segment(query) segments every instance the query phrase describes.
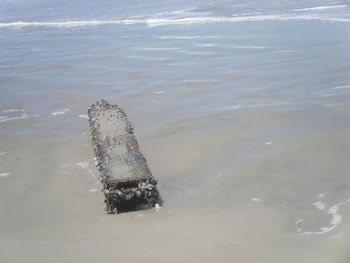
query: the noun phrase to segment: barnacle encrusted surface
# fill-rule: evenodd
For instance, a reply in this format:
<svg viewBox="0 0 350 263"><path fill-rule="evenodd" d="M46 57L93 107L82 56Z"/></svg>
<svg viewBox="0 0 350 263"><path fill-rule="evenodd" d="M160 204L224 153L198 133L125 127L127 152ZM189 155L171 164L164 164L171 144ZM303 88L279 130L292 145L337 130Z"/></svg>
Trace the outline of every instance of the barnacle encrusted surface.
<svg viewBox="0 0 350 263"><path fill-rule="evenodd" d="M100 172L100 177L105 195L106 209L108 213L114 213L126 210L136 209L138 206L149 207L154 206L158 202L159 196L156 186L157 182L153 177L145 159L141 153L137 141L130 123L124 111L117 105L110 105L106 100L102 100L92 105L88 109L88 113L90 124L90 129L96 160L96 164Z"/></svg>

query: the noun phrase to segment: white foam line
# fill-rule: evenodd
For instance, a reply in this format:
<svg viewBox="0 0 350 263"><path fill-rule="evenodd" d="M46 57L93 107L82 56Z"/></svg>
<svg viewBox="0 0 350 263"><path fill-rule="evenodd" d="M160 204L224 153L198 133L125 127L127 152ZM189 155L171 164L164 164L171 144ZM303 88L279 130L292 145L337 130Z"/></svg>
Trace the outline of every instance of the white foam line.
<svg viewBox="0 0 350 263"><path fill-rule="evenodd" d="M52 112L51 115L53 116L62 115L66 113L65 111L55 111L57 112Z"/></svg>
<svg viewBox="0 0 350 263"><path fill-rule="evenodd" d="M228 107L225 109L230 110L234 110L243 108L243 106L241 105L236 105Z"/></svg>
<svg viewBox="0 0 350 263"><path fill-rule="evenodd" d="M308 11L319 10L332 9L345 8L348 6L346 5L335 5L331 6L322 6L306 8L296 9L292 9L289 11Z"/></svg>
<svg viewBox="0 0 350 263"><path fill-rule="evenodd" d="M205 23L228 22L239 22L272 21L301 21L316 20L328 22L350 22L350 19L346 18L328 18L317 16L306 15L302 16L290 16L268 15L261 16L255 16L233 17L194 17L174 19L167 18L130 20L131 19L119 20L103 20L81 21L52 22L26 22L22 21L6 23L0 23L0 28L19 27L72 27L95 26L104 25L127 24L146 24L151 27L156 26L168 25L183 24L196 24Z"/></svg>
<svg viewBox="0 0 350 263"><path fill-rule="evenodd" d="M258 46L234 46L231 48L244 49L265 49L268 47Z"/></svg>
<svg viewBox="0 0 350 263"><path fill-rule="evenodd" d="M326 210L327 214L331 215L333 217L332 218L328 227L322 227L321 226L320 231L311 232L313 231L303 232L299 231L299 229L298 228L298 232L302 232L299 234L304 235L318 235L327 233L335 229L342 221L342 217L339 213L338 215L338 210L340 206L346 204L342 202L334 205L327 210L329 211L327 211L324 203L322 202L317 202L313 204L320 210Z"/></svg>
<svg viewBox="0 0 350 263"><path fill-rule="evenodd" d="M203 47L214 47L215 45L216 44L204 43L202 44L196 44L196 46Z"/></svg>
<svg viewBox="0 0 350 263"><path fill-rule="evenodd" d="M255 202L263 202L263 200L259 198L252 198L251 200Z"/></svg>
<svg viewBox="0 0 350 263"><path fill-rule="evenodd" d="M332 6L325 6L313 7L297 9L290 9L283 11L285 12L294 12L311 11L318 10L333 9L344 8L349 7L346 5L336 5ZM259 15L266 14L266 12L251 12L247 13L233 14L232 16L238 17L243 16L254 16ZM271 11L267 13L281 13L282 11Z"/></svg>
<svg viewBox="0 0 350 263"><path fill-rule="evenodd" d="M0 177L6 177L10 175L10 173L6 172L2 172L1 174L0 172Z"/></svg>
<svg viewBox="0 0 350 263"><path fill-rule="evenodd" d="M275 53L288 53L296 51L294 50L278 50L280 51L275 51Z"/></svg>
<svg viewBox="0 0 350 263"><path fill-rule="evenodd" d="M172 47L146 47L144 48L136 48L134 49L141 50L151 51L156 50L177 50L180 48Z"/></svg>
<svg viewBox="0 0 350 263"><path fill-rule="evenodd" d="M60 111L52 112L51 115L53 116L62 115L68 112L69 111L71 110L67 108L65 108Z"/></svg>
<svg viewBox="0 0 350 263"><path fill-rule="evenodd" d="M24 112L21 116L13 117L4 116L0 116L0 123L8 121L23 119L33 117L37 117L41 116L37 114L33 115L28 115L25 113Z"/></svg>
<svg viewBox="0 0 350 263"><path fill-rule="evenodd" d="M340 86L336 86L331 88L332 90L341 89L349 89L350 87L350 85L338 85Z"/></svg>
<svg viewBox="0 0 350 263"><path fill-rule="evenodd" d="M7 154L4 152L0 152L0 156L3 155Z"/></svg>
<svg viewBox="0 0 350 263"><path fill-rule="evenodd" d="M4 113L19 112L23 112L27 110L25 109L8 109L6 110L1 111Z"/></svg>
<svg viewBox="0 0 350 263"><path fill-rule="evenodd" d="M156 26L178 24L196 24L205 23L226 22L246 22L269 21L301 21L316 20L330 22L350 22L350 19L340 18L325 18L318 16L287 16L269 15L264 16L259 16L237 17L197 17L193 18L171 19L149 19L144 22L149 26Z"/></svg>
<svg viewBox="0 0 350 263"><path fill-rule="evenodd" d="M21 21L6 23L0 23L0 27L72 27L93 26L103 25L114 24L129 24L140 23L140 21L136 20L130 20L126 19L124 20L101 20L81 21L77 21L55 22L27 22Z"/></svg>

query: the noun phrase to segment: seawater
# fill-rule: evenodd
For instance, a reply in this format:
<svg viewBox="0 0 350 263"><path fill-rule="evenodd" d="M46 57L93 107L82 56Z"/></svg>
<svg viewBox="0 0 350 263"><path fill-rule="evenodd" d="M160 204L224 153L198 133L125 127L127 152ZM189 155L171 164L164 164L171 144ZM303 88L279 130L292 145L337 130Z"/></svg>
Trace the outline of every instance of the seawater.
<svg viewBox="0 0 350 263"><path fill-rule="evenodd" d="M133 226L125 221L129 214L112 218L104 216L97 171L94 167L91 143L88 136L87 106L102 98L124 107L132 122L141 147L155 176L159 179L164 205L159 212L139 215L140 233L148 234L149 217L158 222L157 238L149 240L153 251L175 233L161 231L163 225L182 231L187 238L174 237L173 249L181 251L191 244L193 251L181 259L187 262L209 262L212 255L226 263L231 258L254 263L253 251L264 262L348 262L350 256L347 250L350 202L349 167L350 142L349 7L347 1L269 1L263 3L255 1L188 1L131 1L124 3L101 1L98 5L92 2L67 1L62 4L55 1L2 1L0 5L0 165L1 212L1 238L6 244L1 255L10 262L45 262L45 255L39 261L30 251L40 250L44 239L48 253L57 250L67 253L66 240L62 234L78 236L87 233L97 238L88 242L74 241L83 249L106 242L94 255L87 253L87 260L109 254L111 242L122 242L116 237L97 236L96 229L106 234L104 227L114 227L117 221L132 233ZM162 246L162 252L149 258L162 263L172 255L170 249ZM56 262L83 259L73 253L56 256ZM40 237L15 257L13 252L26 240L36 240ZM128 263L139 259L126 249L119 251ZM72 222L78 217L84 229ZM205 251L200 257L196 251Z"/></svg>

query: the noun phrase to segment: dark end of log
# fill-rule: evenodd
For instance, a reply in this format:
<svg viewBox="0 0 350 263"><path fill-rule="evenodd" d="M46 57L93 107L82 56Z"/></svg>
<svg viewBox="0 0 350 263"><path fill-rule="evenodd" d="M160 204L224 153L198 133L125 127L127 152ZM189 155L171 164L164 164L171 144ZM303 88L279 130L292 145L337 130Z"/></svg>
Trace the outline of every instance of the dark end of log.
<svg viewBox="0 0 350 263"><path fill-rule="evenodd" d="M106 211L109 214L150 208L156 206L160 201L159 193L156 187L157 183L150 170L145 159L139 149L138 143L134 134L133 129L124 111L117 105L110 105L106 100L102 100L92 105L88 108L88 113L90 125L90 133L92 140L96 160L96 164L100 173L100 179L103 185L103 191L105 195Z"/></svg>

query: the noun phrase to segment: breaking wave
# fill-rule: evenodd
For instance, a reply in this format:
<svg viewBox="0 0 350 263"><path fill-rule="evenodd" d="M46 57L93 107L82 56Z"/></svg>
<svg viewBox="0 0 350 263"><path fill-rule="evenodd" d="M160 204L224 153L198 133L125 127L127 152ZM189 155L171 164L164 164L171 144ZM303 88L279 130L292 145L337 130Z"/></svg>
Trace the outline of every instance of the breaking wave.
<svg viewBox="0 0 350 263"><path fill-rule="evenodd" d="M327 18L316 16L275 16L269 15L271 16L233 17L196 17L192 18L170 19L154 19L132 20L127 19L123 20L103 20L81 21L52 22L26 22L22 21L5 23L0 23L0 28L11 28L15 27L19 28L28 27L83 27L88 26L111 25L120 25L141 24L145 24L149 26L175 25L178 24L199 24L206 23L229 22L243 22L266 21L300 21L317 20L327 22L350 22L350 19L344 18Z"/></svg>
<svg viewBox="0 0 350 263"><path fill-rule="evenodd" d="M0 23L0 27L2 28L9 27L77 27L90 26L94 26L110 24L133 24L138 22L135 20L92 20L90 21L76 21L54 22L27 22L21 21L5 23Z"/></svg>
<svg viewBox="0 0 350 263"><path fill-rule="evenodd" d="M119 25L142 24L149 26L155 26L185 24L191 24L214 23L223 22L232 23L236 22L265 21L289 21L316 20L328 22L350 22L350 17L340 13L347 13L348 5L333 5L291 9L262 11L253 10L245 12L230 10L230 8L219 6L224 9L229 12L224 15L215 12L218 7L216 5L199 12L196 8L167 12L157 13L150 15L132 16L122 19L106 19L66 21L49 21L45 22L34 21L32 22L26 21L4 22L0 23L0 28L45 27L80 27L106 25ZM343 10L331 13L324 11L333 9L341 9Z"/></svg>
<svg viewBox="0 0 350 263"><path fill-rule="evenodd" d="M348 6L346 5L333 5L331 6L322 6L316 7L304 8L296 9L292 9L292 11L308 11L323 10L330 9L345 8Z"/></svg>

